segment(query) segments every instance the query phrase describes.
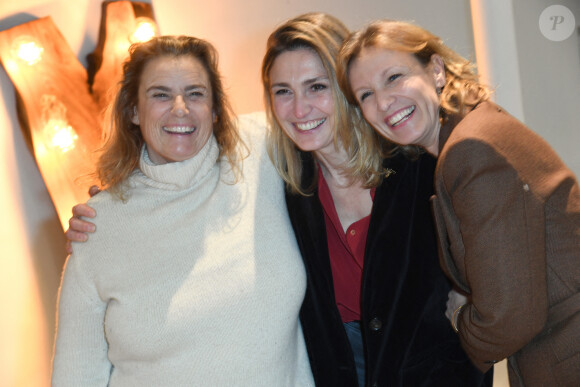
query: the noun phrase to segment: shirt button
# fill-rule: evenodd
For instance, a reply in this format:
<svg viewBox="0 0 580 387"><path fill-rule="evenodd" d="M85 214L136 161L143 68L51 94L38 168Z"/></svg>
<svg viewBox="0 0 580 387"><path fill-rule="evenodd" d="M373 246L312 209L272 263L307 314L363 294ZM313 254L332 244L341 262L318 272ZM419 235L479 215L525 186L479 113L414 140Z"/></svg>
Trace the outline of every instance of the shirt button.
<svg viewBox="0 0 580 387"><path fill-rule="evenodd" d="M356 234L356 230L351 230L350 233L351 236L355 236Z"/></svg>
<svg viewBox="0 0 580 387"><path fill-rule="evenodd" d="M379 331L382 327L382 321L376 317L369 321L369 328L373 331Z"/></svg>

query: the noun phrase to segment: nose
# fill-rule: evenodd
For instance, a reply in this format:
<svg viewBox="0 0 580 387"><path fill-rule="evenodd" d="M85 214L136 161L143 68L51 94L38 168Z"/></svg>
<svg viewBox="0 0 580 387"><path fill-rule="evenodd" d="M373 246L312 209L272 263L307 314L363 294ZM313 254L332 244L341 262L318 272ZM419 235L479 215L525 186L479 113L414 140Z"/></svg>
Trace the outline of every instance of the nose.
<svg viewBox="0 0 580 387"><path fill-rule="evenodd" d="M182 95L177 95L174 101L172 108L172 113L173 113L180 117L186 115L188 112L188 110Z"/></svg>
<svg viewBox="0 0 580 387"><path fill-rule="evenodd" d="M311 108L310 102L309 102L307 97L302 95L296 94L294 100L294 114L296 118L302 118L304 117L310 112Z"/></svg>
<svg viewBox="0 0 580 387"><path fill-rule="evenodd" d="M382 111L387 111L392 103L395 101L395 97L389 91L383 90L381 91L377 91L377 100L378 108Z"/></svg>

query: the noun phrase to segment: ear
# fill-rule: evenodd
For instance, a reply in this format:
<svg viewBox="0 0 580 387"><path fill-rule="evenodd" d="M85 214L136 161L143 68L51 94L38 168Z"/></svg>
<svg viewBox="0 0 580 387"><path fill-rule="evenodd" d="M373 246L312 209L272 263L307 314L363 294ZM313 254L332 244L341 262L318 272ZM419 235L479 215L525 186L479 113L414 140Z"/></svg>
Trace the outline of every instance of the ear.
<svg viewBox="0 0 580 387"><path fill-rule="evenodd" d="M432 73L434 78L435 84L437 88L441 88L445 86L446 80L445 72L445 68L443 60L438 54L433 54L431 57L430 62Z"/></svg>
<svg viewBox="0 0 580 387"><path fill-rule="evenodd" d="M213 122L215 125L218 121L218 118L216 113L215 110L212 109L212 114Z"/></svg>
<svg viewBox="0 0 580 387"><path fill-rule="evenodd" d="M133 108L133 113L131 119L132 123L134 123L136 125L140 125L140 123L137 108L135 105Z"/></svg>

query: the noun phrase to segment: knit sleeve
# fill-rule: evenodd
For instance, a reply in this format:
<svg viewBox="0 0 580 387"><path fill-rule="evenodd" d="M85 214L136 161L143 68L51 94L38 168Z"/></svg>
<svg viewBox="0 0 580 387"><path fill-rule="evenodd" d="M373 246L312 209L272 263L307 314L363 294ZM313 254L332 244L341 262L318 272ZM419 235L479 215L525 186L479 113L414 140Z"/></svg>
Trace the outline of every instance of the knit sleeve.
<svg viewBox="0 0 580 387"><path fill-rule="evenodd" d="M111 369L111 364L108 359L107 353L108 349L104 331L104 318L107 304L99 298L95 287L90 278L83 272L80 257L71 255L67 261L64 272L59 294L57 332L53 362L52 379L52 385L60 387L73 386L108 386Z"/></svg>

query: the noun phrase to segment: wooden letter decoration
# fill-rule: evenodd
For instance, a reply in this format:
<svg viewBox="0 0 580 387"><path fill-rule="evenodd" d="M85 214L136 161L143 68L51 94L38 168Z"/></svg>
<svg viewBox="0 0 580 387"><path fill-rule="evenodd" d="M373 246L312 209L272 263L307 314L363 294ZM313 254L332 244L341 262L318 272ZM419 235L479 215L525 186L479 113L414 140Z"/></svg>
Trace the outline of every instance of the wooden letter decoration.
<svg viewBox="0 0 580 387"><path fill-rule="evenodd" d="M83 67L50 17L41 18L0 32L0 59L15 88L19 121L23 132L32 150L64 230L66 230L73 205L87 201L89 185L99 183L86 178L93 170L94 161L93 152L100 144L102 129L102 114L122 73L122 63L127 56L127 49L136 39L133 34L143 18L147 18L153 27L150 31L156 32L151 4L126 1L105 1L102 6L102 17L98 44L95 50L89 57L89 70Z"/></svg>

